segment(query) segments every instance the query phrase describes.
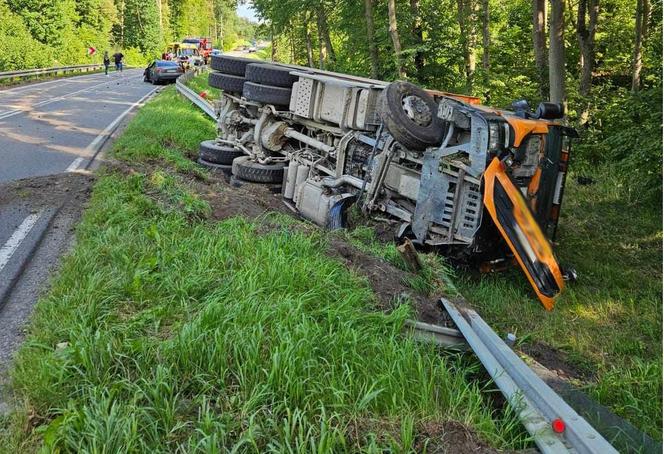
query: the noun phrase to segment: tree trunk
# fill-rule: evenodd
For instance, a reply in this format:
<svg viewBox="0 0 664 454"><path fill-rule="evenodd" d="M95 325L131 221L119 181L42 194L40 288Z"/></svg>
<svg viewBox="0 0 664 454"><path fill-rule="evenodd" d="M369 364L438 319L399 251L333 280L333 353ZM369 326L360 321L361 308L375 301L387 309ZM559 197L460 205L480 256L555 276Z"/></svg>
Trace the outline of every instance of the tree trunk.
<svg viewBox="0 0 664 454"><path fill-rule="evenodd" d="M402 64L401 45L397 26L396 9L395 0L387 0L388 8L389 31L393 44L398 77L403 80L406 76L405 70Z"/></svg>
<svg viewBox="0 0 664 454"><path fill-rule="evenodd" d="M635 40L632 61L632 81L631 88L634 93L639 90L641 86L642 52L643 42L648 31L648 24L650 13L650 5L649 0L637 0L636 13Z"/></svg>
<svg viewBox="0 0 664 454"><path fill-rule="evenodd" d="M476 39L475 20L476 13L474 0L457 0L457 18L460 29L460 36L461 46L464 57L464 71L466 79L466 88L468 93L472 93L476 63L475 51Z"/></svg>
<svg viewBox="0 0 664 454"><path fill-rule="evenodd" d="M483 69L485 73L485 78L489 77L488 76L488 72L490 67L490 32L489 27L490 21L490 17L489 0L482 0L482 44L483 48L482 65Z"/></svg>
<svg viewBox="0 0 664 454"><path fill-rule="evenodd" d="M120 4L119 12L120 14L120 45L121 49L124 49L125 45L125 2L126 1L122 0Z"/></svg>
<svg viewBox="0 0 664 454"><path fill-rule="evenodd" d="M564 35L564 0L551 0L550 36L549 63L550 102L564 103L565 99L565 58Z"/></svg>
<svg viewBox="0 0 664 454"><path fill-rule="evenodd" d="M327 14L324 7L324 5L321 1L317 13L317 20L319 35L322 39L325 46L327 57L333 65L336 63L336 56L332 44L329 31L327 20Z"/></svg>
<svg viewBox="0 0 664 454"><path fill-rule="evenodd" d="M306 44L307 58L307 63L308 67L313 67L313 49L310 29L309 28L309 18L307 13L304 17L304 27Z"/></svg>
<svg viewBox="0 0 664 454"><path fill-rule="evenodd" d="M594 63L595 36L599 11L599 0L579 0L576 31L579 44L580 54L580 66L579 91L582 96L588 96L590 93ZM588 16L588 23L586 23L586 16Z"/></svg>
<svg viewBox="0 0 664 454"><path fill-rule="evenodd" d="M270 28L271 42L271 61L276 61L277 45L277 39L275 35L274 34L274 27L272 24Z"/></svg>
<svg viewBox="0 0 664 454"><path fill-rule="evenodd" d="M410 7L412 18L413 16L412 33L413 41L416 48L414 56L414 64L418 78L422 76L422 72L425 63L424 58L423 47L424 43L422 25L422 19L420 15L420 0L410 0Z"/></svg>
<svg viewBox="0 0 664 454"><path fill-rule="evenodd" d="M323 44L323 39L319 29L318 32L318 37L319 59L319 69L324 70L325 68L326 53L325 48Z"/></svg>
<svg viewBox="0 0 664 454"><path fill-rule="evenodd" d="M546 35L546 0L532 0L533 18L533 45L536 65L539 82L540 92L542 99L548 98L548 74Z"/></svg>
<svg viewBox="0 0 664 454"><path fill-rule="evenodd" d="M161 0L156 0L156 4L158 12L158 18L159 28L160 40L163 41L164 32L163 25L163 20L162 5Z"/></svg>
<svg viewBox="0 0 664 454"><path fill-rule="evenodd" d="M373 8L373 0L364 0L365 8L365 19L367 30L367 36L371 68L371 77L377 80L379 69L379 57L374 35Z"/></svg>

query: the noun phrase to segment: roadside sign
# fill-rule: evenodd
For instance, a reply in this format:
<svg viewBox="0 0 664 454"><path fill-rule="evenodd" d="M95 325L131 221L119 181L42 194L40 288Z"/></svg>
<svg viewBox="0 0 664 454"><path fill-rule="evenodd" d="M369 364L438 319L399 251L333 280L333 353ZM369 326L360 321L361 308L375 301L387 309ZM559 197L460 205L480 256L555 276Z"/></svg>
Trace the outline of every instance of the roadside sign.
<svg viewBox="0 0 664 454"><path fill-rule="evenodd" d="M96 52L96 48L90 46L90 47L87 48L87 54L90 56L94 55Z"/></svg>

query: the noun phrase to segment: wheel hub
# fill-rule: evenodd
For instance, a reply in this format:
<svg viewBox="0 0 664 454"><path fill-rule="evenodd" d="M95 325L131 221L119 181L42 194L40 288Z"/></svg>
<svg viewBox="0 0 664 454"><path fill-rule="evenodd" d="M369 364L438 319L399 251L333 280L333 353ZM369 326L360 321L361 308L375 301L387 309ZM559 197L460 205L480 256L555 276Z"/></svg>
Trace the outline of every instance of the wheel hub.
<svg viewBox="0 0 664 454"><path fill-rule="evenodd" d="M418 96L412 95L402 98L402 107L407 116L415 123L421 126L427 126L431 124L432 120L432 113L425 101Z"/></svg>

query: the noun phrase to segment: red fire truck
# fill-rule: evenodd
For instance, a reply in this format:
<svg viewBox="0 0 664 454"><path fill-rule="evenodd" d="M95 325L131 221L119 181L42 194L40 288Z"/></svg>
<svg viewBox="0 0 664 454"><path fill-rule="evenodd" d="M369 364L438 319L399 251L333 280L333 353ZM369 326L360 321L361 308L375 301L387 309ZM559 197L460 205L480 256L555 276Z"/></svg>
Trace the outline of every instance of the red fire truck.
<svg viewBox="0 0 664 454"><path fill-rule="evenodd" d="M187 37L183 39L182 43L194 44L198 46L199 51L200 55L204 58L205 64L208 64L209 57L213 48L211 39L206 37Z"/></svg>

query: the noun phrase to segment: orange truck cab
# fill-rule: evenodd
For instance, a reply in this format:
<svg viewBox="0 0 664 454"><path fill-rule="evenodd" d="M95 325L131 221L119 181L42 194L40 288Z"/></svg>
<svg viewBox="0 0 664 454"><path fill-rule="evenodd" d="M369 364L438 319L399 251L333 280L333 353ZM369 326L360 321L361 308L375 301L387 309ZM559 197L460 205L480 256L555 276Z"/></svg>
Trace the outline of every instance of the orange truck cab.
<svg viewBox="0 0 664 454"><path fill-rule="evenodd" d="M514 111L493 109L455 95L435 93L439 107L438 116L445 120L447 131L444 143L434 154L433 164L438 168L427 169L427 158L423 164L422 198L427 200L429 207L436 205L429 200L443 194L455 193L443 201L445 208L455 204L449 211L457 218L462 216L466 246L459 249L483 268L492 269L487 264L496 264L512 260L519 264L545 308L551 310L564 287L566 275L553 254L552 245L556 234L569 160L571 139L578 137L576 131L562 124L563 106L551 103L541 103L534 113L525 102L514 103ZM481 198L483 208L480 212L463 198L466 193L468 201ZM431 179L433 187L427 192L428 183L424 177L437 172L436 179ZM418 235L417 215L412 230ZM427 219L429 231L434 219Z"/></svg>

